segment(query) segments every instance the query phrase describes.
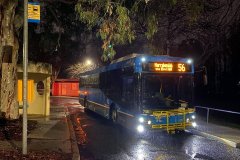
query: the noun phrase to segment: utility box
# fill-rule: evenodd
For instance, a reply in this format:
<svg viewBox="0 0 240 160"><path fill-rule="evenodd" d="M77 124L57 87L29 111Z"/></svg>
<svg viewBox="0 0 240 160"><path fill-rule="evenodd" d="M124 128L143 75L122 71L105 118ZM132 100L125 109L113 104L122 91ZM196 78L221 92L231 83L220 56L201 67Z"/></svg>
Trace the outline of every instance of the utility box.
<svg viewBox="0 0 240 160"><path fill-rule="evenodd" d="M79 95L79 80L75 79L58 79L54 81L52 85L52 95L55 96L67 96L78 97Z"/></svg>
<svg viewBox="0 0 240 160"><path fill-rule="evenodd" d="M28 103L27 114L32 114L48 116L50 113L50 87L52 71L52 67L50 64L42 63L31 63L31 61L28 65L28 97L27 95ZM23 67L22 65L18 65L17 72L18 83L17 84L18 92L19 112L21 115L22 113L23 100L22 102L23 95Z"/></svg>

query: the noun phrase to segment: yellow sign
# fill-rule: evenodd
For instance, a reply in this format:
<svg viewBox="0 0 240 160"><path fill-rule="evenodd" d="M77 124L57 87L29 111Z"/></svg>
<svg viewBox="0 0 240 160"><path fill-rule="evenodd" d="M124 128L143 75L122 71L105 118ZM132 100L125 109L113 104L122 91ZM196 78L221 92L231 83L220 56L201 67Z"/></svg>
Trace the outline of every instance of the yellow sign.
<svg viewBox="0 0 240 160"><path fill-rule="evenodd" d="M186 64L186 63L170 62L155 62L153 63L149 63L149 71L162 72L190 72L191 70L191 69L190 65Z"/></svg>
<svg viewBox="0 0 240 160"><path fill-rule="evenodd" d="M178 71L181 72L185 72L186 71L185 64L179 63L178 66Z"/></svg>
<svg viewBox="0 0 240 160"><path fill-rule="evenodd" d="M29 2L28 5L28 22L36 23L40 23L40 3L36 2Z"/></svg>
<svg viewBox="0 0 240 160"><path fill-rule="evenodd" d="M173 67L173 64L171 63L154 63L155 70L158 71L172 71Z"/></svg>

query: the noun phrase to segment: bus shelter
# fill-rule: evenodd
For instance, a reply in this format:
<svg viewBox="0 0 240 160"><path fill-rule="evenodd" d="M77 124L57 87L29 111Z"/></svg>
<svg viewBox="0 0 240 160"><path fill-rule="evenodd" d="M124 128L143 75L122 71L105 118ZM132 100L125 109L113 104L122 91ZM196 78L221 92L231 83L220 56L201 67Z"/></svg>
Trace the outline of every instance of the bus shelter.
<svg viewBox="0 0 240 160"><path fill-rule="evenodd" d="M51 81L52 67L50 64L44 63L29 63L28 66L28 98L27 96L28 102L28 114L41 115L48 116L50 113L50 85ZM17 75L18 81L17 85L18 91L19 113L22 114L22 109L23 103L22 99L23 97L22 93L23 83L23 66L19 65L17 69Z"/></svg>

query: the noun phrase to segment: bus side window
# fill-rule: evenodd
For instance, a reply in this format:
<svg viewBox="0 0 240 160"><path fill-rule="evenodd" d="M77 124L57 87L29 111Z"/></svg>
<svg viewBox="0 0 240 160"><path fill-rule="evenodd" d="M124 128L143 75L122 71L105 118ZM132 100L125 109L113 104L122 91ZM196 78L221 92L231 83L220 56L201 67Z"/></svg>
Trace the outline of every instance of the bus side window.
<svg viewBox="0 0 240 160"><path fill-rule="evenodd" d="M105 95L109 95L110 94L109 91L109 87L110 85L109 84L110 82L108 78L108 72L102 72L104 73L100 73L100 77L99 78L100 82L99 83L99 87Z"/></svg>
<svg viewBox="0 0 240 160"><path fill-rule="evenodd" d="M105 82L106 82L104 87L105 89L105 94L110 97L111 96L112 88L112 83L111 85L112 81L111 75L110 72L112 71L109 71L105 73Z"/></svg>
<svg viewBox="0 0 240 160"><path fill-rule="evenodd" d="M105 88L105 92L103 89L103 91L107 97L111 99L117 103L118 103L121 95L122 82L120 76L121 78L121 70L111 70L106 73L106 86L102 88Z"/></svg>
<svg viewBox="0 0 240 160"><path fill-rule="evenodd" d="M125 76L127 77L123 77L123 81L122 94L122 102L125 104L130 106L133 105L134 93L134 89L133 76Z"/></svg>

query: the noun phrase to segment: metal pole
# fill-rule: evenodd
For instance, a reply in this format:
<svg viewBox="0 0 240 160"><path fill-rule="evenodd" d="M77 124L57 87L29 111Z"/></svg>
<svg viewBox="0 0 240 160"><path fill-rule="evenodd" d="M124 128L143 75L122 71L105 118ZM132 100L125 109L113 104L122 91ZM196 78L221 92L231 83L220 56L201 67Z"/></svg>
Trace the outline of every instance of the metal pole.
<svg viewBox="0 0 240 160"><path fill-rule="evenodd" d="M28 57L28 0L24 0L24 28L23 45L23 122L22 139L22 154L27 154L27 87L28 89L27 83L28 77L27 73Z"/></svg>
<svg viewBox="0 0 240 160"><path fill-rule="evenodd" d="M209 121L209 107L207 110L207 125Z"/></svg>

